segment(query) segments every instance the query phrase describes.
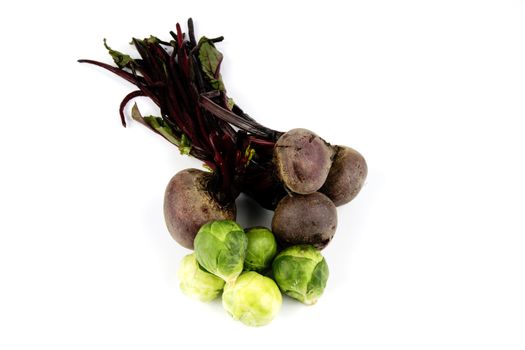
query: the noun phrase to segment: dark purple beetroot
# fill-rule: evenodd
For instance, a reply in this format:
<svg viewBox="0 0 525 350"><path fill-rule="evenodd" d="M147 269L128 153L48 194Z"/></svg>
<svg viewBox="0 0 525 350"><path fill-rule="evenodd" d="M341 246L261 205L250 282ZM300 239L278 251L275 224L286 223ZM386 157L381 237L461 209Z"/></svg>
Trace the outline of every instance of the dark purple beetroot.
<svg viewBox="0 0 525 350"><path fill-rule="evenodd" d="M228 206L221 206L211 194L208 190L210 181L212 177L210 173L195 169L187 169L179 172L171 179L165 191L164 204L164 214L167 227L172 237L181 245L189 249L193 249L193 241L200 227L211 220L235 220L236 214L235 203Z"/></svg>
<svg viewBox="0 0 525 350"><path fill-rule="evenodd" d="M274 152L274 161L278 175L285 186L292 192L302 194L309 194L318 191L324 183L329 173L332 161L333 150L326 142L314 133L305 129L292 129L281 136L276 142Z"/></svg>
<svg viewBox="0 0 525 350"><path fill-rule="evenodd" d="M317 192L307 195L289 195L283 198L279 203L276 209L272 222L272 230L278 240L282 245L286 246L302 244L310 244L314 246L318 249L323 249L331 240L336 231L337 223L337 213L336 208L332 201L322 193Z"/></svg>
<svg viewBox="0 0 525 350"><path fill-rule="evenodd" d="M335 146L336 152L331 168L325 183L320 191L329 197L333 201L336 206L340 206L349 202L359 193L367 177L367 164L363 156L358 152L351 148L344 146Z"/></svg>

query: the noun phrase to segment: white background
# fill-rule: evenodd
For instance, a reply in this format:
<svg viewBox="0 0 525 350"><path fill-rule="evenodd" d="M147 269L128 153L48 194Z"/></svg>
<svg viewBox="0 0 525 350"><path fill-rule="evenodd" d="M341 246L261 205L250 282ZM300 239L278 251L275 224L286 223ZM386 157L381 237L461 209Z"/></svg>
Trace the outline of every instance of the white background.
<svg viewBox="0 0 525 350"><path fill-rule="evenodd" d="M1 52L0 205L0 349L268 349L277 347L287 349L525 349L525 126L525 1L516 0L369 1L311 2L148 1L20 2L0 5ZM165 229L162 212L163 191L171 176L183 168L199 167L201 163L182 156L166 142L136 123L122 129L118 115L119 102L133 87L100 69L75 62L80 57L111 62L101 43L104 36L115 49L130 51L129 38L155 35L166 38L168 31L193 15L198 35L226 36L219 48L225 55L223 74L230 96L261 123L282 130L305 126L333 143L352 145L368 159L369 175L363 191L352 203L338 209L340 227L332 243L324 251L331 273L326 293L315 306L309 308L286 299L281 312L270 326L251 329L229 318L218 302L207 305L189 300L179 291L176 271L180 259L189 252L175 244ZM268 224L271 217L242 197L238 203L242 225ZM145 99L137 101L145 112L154 111Z"/></svg>

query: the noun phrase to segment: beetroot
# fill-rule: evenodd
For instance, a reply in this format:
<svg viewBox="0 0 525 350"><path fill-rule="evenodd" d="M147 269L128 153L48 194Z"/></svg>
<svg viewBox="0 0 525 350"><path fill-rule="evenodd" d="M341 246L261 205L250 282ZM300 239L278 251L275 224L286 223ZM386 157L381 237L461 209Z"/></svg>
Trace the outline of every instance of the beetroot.
<svg viewBox="0 0 525 350"><path fill-rule="evenodd" d="M272 222L272 230L278 240L282 245L286 246L302 244L310 244L319 249L326 247L333 237L335 233L337 225L337 214L336 207L330 199L321 193L317 192L307 195L296 195L284 197L277 206Z"/></svg>
<svg viewBox="0 0 525 350"><path fill-rule="evenodd" d="M343 146L335 146L336 152L331 168L325 183L320 191L329 197L337 207L347 203L357 196L363 185L366 179L368 171L367 164L363 156L358 152L351 148Z"/></svg>
<svg viewBox="0 0 525 350"><path fill-rule="evenodd" d="M203 171L195 169L186 169L176 174L170 181L165 191L164 204L164 214L166 223L168 230L174 239L181 245L189 249L193 249L193 241L200 227L206 223L213 220L235 220L236 209L234 203L224 206L220 205L213 195L208 189L212 179L212 175Z"/></svg>
<svg viewBox="0 0 525 350"><path fill-rule="evenodd" d="M305 129L292 129L281 136L276 142L274 152L274 161L279 175L284 185L294 193L305 194L316 192L324 183L328 175L332 163L331 159L333 152L331 146L314 133Z"/></svg>

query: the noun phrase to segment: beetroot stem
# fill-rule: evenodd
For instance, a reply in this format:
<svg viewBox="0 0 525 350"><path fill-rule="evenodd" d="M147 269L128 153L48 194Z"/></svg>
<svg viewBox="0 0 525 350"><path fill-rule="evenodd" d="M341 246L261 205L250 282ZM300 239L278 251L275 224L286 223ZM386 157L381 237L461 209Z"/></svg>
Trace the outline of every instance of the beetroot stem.
<svg viewBox="0 0 525 350"><path fill-rule="evenodd" d="M210 39L204 37L197 42L195 37L193 21L191 17L188 21L188 38L182 31L180 25L176 23L176 30L169 33L174 40L164 41L152 36L142 40L133 38L132 43L140 55L140 59L135 59L110 48L104 40L105 45L118 67L92 60L82 59L77 62L96 65L113 73L138 87L138 89L126 95L119 106L119 113L122 125L127 126L123 110L132 99L141 96L149 97L161 110L160 117L150 116L145 117L139 116L141 122L178 146L181 151L202 160L213 172L210 191L222 205L231 204L240 192L247 184L247 178L257 178L262 164L271 164L273 146L282 133L263 126L246 114L228 97L219 73L222 54L216 50L213 44L223 40L223 36ZM272 185L268 176L272 171L264 171L263 179Z"/></svg>

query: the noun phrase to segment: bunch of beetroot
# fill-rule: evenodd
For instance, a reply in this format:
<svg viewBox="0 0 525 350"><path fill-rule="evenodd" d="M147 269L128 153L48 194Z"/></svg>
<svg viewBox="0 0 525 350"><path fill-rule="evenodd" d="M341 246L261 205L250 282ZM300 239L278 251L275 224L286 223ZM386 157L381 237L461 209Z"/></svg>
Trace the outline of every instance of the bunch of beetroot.
<svg viewBox="0 0 525 350"><path fill-rule="evenodd" d="M235 200L241 192L248 194L264 207L275 211L272 223L272 230L282 246L310 244L321 250L331 241L337 226L336 206L349 202L359 193L367 175L366 160L356 151L346 146L333 146L311 131L304 129L294 129L284 133L265 127L246 114L227 94L220 72L223 55L214 47L223 37L195 39L191 18L188 22L188 35L183 33L179 24L168 42L155 37L131 40L140 57L135 58L112 49L105 44L117 67L91 60L78 61L100 66L131 82L138 88L126 96L120 106L121 121L126 126L124 111L129 101L136 97L147 96L160 108L159 116L143 116L135 104L132 109L132 118L154 131L179 148L180 152L202 160L207 171L188 169L176 174L170 181L165 192L164 211L167 227L174 239L184 247L192 249L195 236L202 225L213 220L235 220L236 214Z"/></svg>

